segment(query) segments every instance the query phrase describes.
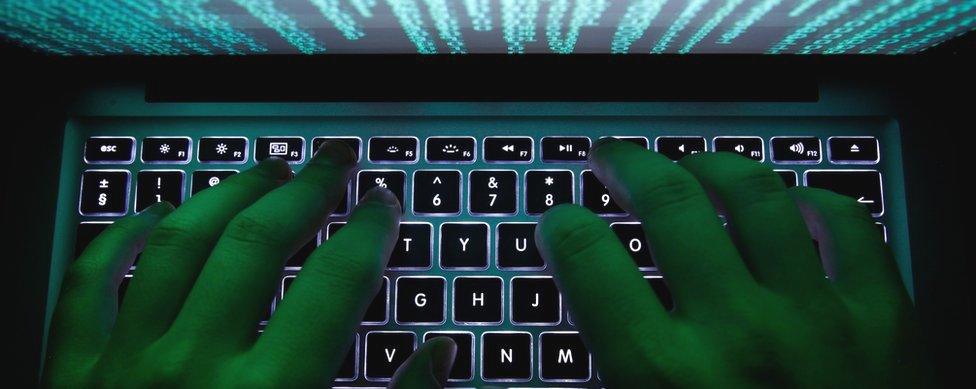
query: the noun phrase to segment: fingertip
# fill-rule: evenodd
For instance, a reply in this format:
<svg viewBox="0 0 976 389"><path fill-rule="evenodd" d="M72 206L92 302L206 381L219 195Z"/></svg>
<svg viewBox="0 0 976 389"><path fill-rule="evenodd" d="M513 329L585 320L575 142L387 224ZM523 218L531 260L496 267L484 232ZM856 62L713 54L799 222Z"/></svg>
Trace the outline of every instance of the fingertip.
<svg viewBox="0 0 976 389"><path fill-rule="evenodd" d="M254 170L267 176L275 180L282 182L291 179L293 173L288 163L283 159L276 157L271 157L263 160L255 166Z"/></svg>
<svg viewBox="0 0 976 389"><path fill-rule="evenodd" d="M393 192L386 188L378 186L367 191L360 199L360 203L376 203L395 210L398 215L401 213L402 208L399 200Z"/></svg>
<svg viewBox="0 0 976 389"><path fill-rule="evenodd" d="M166 201L162 201L154 204L148 207L139 213L139 215L144 215L155 218L160 219L165 216L172 212L176 208L170 202Z"/></svg>
<svg viewBox="0 0 976 389"><path fill-rule="evenodd" d="M552 208L542 215L535 233L536 244L546 257L558 259L562 256L552 254L565 241L570 238L582 228L588 227L592 223L606 223L585 207L573 204L562 204Z"/></svg>
<svg viewBox="0 0 976 389"><path fill-rule="evenodd" d="M436 337L424 343L430 346L431 360L431 365L432 371L439 382L443 383L447 382L455 360L458 348L456 342L452 339L448 337Z"/></svg>
<svg viewBox="0 0 976 389"><path fill-rule="evenodd" d="M310 163L323 162L328 162L339 166L348 165L353 165L356 161L355 153L345 142L331 139L326 141L316 150Z"/></svg>

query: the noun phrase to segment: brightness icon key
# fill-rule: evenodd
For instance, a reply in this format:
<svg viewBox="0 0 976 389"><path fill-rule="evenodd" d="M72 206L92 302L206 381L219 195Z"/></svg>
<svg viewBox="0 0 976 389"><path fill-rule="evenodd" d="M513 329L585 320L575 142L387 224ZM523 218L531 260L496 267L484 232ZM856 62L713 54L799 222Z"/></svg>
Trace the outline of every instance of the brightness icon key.
<svg viewBox="0 0 976 389"><path fill-rule="evenodd" d="M198 151L198 158L200 162L207 163L233 163L237 164L244 163L247 158L247 139L243 137L205 137L200 139Z"/></svg>

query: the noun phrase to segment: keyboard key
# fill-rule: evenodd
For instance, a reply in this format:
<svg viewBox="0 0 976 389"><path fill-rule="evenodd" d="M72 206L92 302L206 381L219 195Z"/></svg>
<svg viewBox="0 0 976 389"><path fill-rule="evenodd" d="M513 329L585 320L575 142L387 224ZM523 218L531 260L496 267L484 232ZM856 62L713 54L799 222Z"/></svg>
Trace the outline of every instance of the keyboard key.
<svg viewBox="0 0 976 389"><path fill-rule="evenodd" d="M517 137L486 137L483 141L483 150L484 160L489 163L527 163L533 161L533 152L534 146L532 137L515 136Z"/></svg>
<svg viewBox="0 0 976 389"><path fill-rule="evenodd" d="M611 224L611 229L616 235L639 268L646 270L656 267L652 259L650 250L646 242L644 232L640 223L634 222L617 222Z"/></svg>
<svg viewBox="0 0 976 389"><path fill-rule="evenodd" d="M882 238L884 242L888 242L888 237L887 230L886 226L883 223L877 222L875 223L879 230L879 233Z"/></svg>
<svg viewBox="0 0 976 389"><path fill-rule="evenodd" d="M351 345L336 375L335 380L344 382L347 381L353 381L357 378L358 374L359 346L359 334L355 334L354 341Z"/></svg>
<svg viewBox="0 0 976 389"><path fill-rule="evenodd" d="M390 290L390 281L388 277L384 276L380 287L367 309L362 320L362 324L367 325L385 325L388 321L388 310Z"/></svg>
<svg viewBox="0 0 976 389"><path fill-rule="evenodd" d="M884 211L884 205L881 174L874 170L809 170L804 173L804 178L806 186L826 189L855 199L860 203L865 204L874 216L881 216Z"/></svg>
<svg viewBox="0 0 976 389"><path fill-rule="evenodd" d="M500 269L509 270L542 270L546 265L536 247L534 236L537 223L531 222L514 222L512 223L498 223L496 230L496 264Z"/></svg>
<svg viewBox="0 0 976 389"><path fill-rule="evenodd" d="M111 222L104 222L99 221L95 222L81 222L78 226L76 230L75 244L74 259L77 259L94 239L109 226L113 223Z"/></svg>
<svg viewBox="0 0 976 389"><path fill-rule="evenodd" d="M414 172L413 179L413 205L414 213L443 216L460 214L461 180L461 172L454 170L419 170Z"/></svg>
<svg viewBox="0 0 976 389"><path fill-rule="evenodd" d="M370 162L379 163L416 162L418 158L417 150L418 146L418 141L416 137L373 137L369 139L369 147L368 154Z"/></svg>
<svg viewBox="0 0 976 389"><path fill-rule="evenodd" d="M357 137L334 137L327 136L323 137L313 137L311 150L312 156L322 145L327 140L338 140L347 144L355 154L357 161L361 160L361 139Z"/></svg>
<svg viewBox="0 0 976 389"><path fill-rule="evenodd" d="M740 136L728 136L726 137L715 137L713 140L713 150L717 152L731 152L760 162L764 161L764 143L762 137Z"/></svg>
<svg viewBox="0 0 976 389"><path fill-rule="evenodd" d="M182 203L184 194L184 180L185 172L178 170L146 170L137 172L136 197L136 211L139 212L152 205L159 202L166 201L170 203L174 206L178 206Z"/></svg>
<svg viewBox="0 0 976 389"><path fill-rule="evenodd" d="M821 144L819 138L815 137L771 137L772 159L774 163L781 164L802 164L819 163L821 160Z"/></svg>
<svg viewBox="0 0 976 389"><path fill-rule="evenodd" d="M90 164L127 164L133 162L135 153L134 138L130 137L91 137L86 140L84 155L84 161Z"/></svg>
<svg viewBox="0 0 976 389"><path fill-rule="evenodd" d="M327 225L326 230L325 241L331 239L342 227L346 225L346 222L332 222Z"/></svg>
<svg viewBox="0 0 976 389"><path fill-rule="evenodd" d="M416 347L416 337L413 332L399 331L380 332L368 332L365 337L365 374L365 378L370 381L389 381L399 366L412 354Z"/></svg>
<svg viewBox="0 0 976 389"><path fill-rule="evenodd" d="M526 212L530 214L539 214L543 213L554 206L563 203L573 203L574 193L573 172L566 170L530 170L525 173L526 187L525 197L526 199Z"/></svg>
<svg viewBox="0 0 976 389"><path fill-rule="evenodd" d="M270 157L275 157L280 158L290 163L301 163L304 159L304 139L300 137L258 137L255 143L255 161L261 161Z"/></svg>
<svg viewBox="0 0 976 389"><path fill-rule="evenodd" d="M542 138L542 158L544 162L586 162L591 144L589 137L553 137L552 136Z"/></svg>
<svg viewBox="0 0 976 389"><path fill-rule="evenodd" d="M669 290L662 276L645 276L645 281L646 280L666 311L671 311L674 306L673 299Z"/></svg>
<svg viewBox="0 0 976 389"><path fill-rule="evenodd" d="M474 162L475 158L476 142L473 137L430 137L426 139L426 158L428 162L437 163L441 163Z"/></svg>
<svg viewBox="0 0 976 389"><path fill-rule="evenodd" d="M655 150L674 161L676 161L688 155L700 153L706 151L706 141L704 137L686 136L662 136L655 139Z"/></svg>
<svg viewBox="0 0 976 389"><path fill-rule="evenodd" d="M516 213L517 207L518 178L516 172L511 170L474 170L469 173L469 209L472 214L485 215L507 215Z"/></svg>
<svg viewBox="0 0 976 389"><path fill-rule="evenodd" d="M487 381L527 381L532 378L532 335L527 332L483 332L482 337L481 364L482 378Z"/></svg>
<svg viewBox="0 0 976 389"><path fill-rule="evenodd" d="M641 136L610 136L613 138L619 140L628 142L633 143L646 149L650 148L649 147L649 142L647 137ZM604 136L600 139L605 138Z"/></svg>
<svg viewBox="0 0 976 389"><path fill-rule="evenodd" d="M468 270L482 270L488 268L488 251L489 229L488 224L481 222L442 223L440 227L440 255L441 267L445 269Z"/></svg>
<svg viewBox="0 0 976 389"><path fill-rule="evenodd" d="M142 144L142 161L146 163L188 163L190 159L191 147L191 139L187 137L148 137L143 139Z"/></svg>
<svg viewBox="0 0 976 389"><path fill-rule="evenodd" d="M377 186L384 186L395 194L401 205L402 211L405 211L404 195L405 175L404 171L398 170L363 170L358 173L357 188L357 199L360 198L370 189Z"/></svg>
<svg viewBox="0 0 976 389"><path fill-rule="evenodd" d="M472 332L449 331L437 331L435 332L429 332L425 333L424 338L425 342L438 337L448 337L452 339L457 346L457 350L452 369L448 377L449 381L467 381L473 379L474 365L474 336Z"/></svg>
<svg viewBox="0 0 976 389"><path fill-rule="evenodd" d="M596 176L591 170L586 170L581 173L582 199L583 205L595 213L606 216L615 215L621 216L627 214L616 202L611 196L607 188Z"/></svg>
<svg viewBox="0 0 976 389"><path fill-rule="evenodd" d="M352 185L351 183L347 183L346 189L341 199L337 204L335 209L333 213L334 216L339 215L345 215L349 213L349 203L350 193Z"/></svg>
<svg viewBox="0 0 976 389"><path fill-rule="evenodd" d="M205 163L244 163L247 159L247 139L243 137L205 137L200 139L198 154L198 161Z"/></svg>
<svg viewBox="0 0 976 389"><path fill-rule="evenodd" d="M121 308L123 300L128 288L131 283L134 274L125 274L120 282L119 287L117 293L117 307Z"/></svg>
<svg viewBox="0 0 976 389"><path fill-rule="evenodd" d="M293 274L291 275L286 275L282 277L278 297L279 301L284 299L287 292L297 276Z"/></svg>
<svg viewBox="0 0 976 389"><path fill-rule="evenodd" d="M432 224L424 222L402 222L399 226L399 236L388 263L388 268L396 270L426 270L431 268L432 260Z"/></svg>
<svg viewBox="0 0 976 389"><path fill-rule="evenodd" d="M515 324L544 325L554 325L560 323L561 313L561 298L557 288L552 278L547 276L527 276L523 277L513 277L511 281L510 299L511 321Z"/></svg>
<svg viewBox="0 0 976 389"><path fill-rule="evenodd" d="M88 170L83 173L82 178L81 197L79 205L79 210L82 215L91 216L120 216L126 214L128 200L130 175L129 171L105 170Z"/></svg>
<svg viewBox="0 0 976 389"><path fill-rule="evenodd" d="M780 176L787 188L794 187L798 185L798 177L796 172L792 170L774 170Z"/></svg>
<svg viewBox="0 0 976 389"><path fill-rule="evenodd" d="M294 254L286 261L286 267L302 267L305 263L308 258L317 247L318 245L318 241L317 237L313 237L305 244Z"/></svg>
<svg viewBox="0 0 976 389"><path fill-rule="evenodd" d="M239 172L236 170L198 170L193 172L191 186L191 196L203 190L214 186L231 176Z"/></svg>
<svg viewBox="0 0 976 389"><path fill-rule="evenodd" d="M502 318L503 281L500 277L484 276L477 277L458 277L453 280L453 321L457 324L501 324Z"/></svg>
<svg viewBox="0 0 976 389"><path fill-rule="evenodd" d="M437 325L445 323L445 278L433 276L404 277L396 278L396 292L395 317L397 324L426 325Z"/></svg>
<svg viewBox="0 0 976 389"><path fill-rule="evenodd" d="M571 382L581 382L589 380L591 373L590 356L578 332L561 332L542 332L539 337L540 378L544 381Z"/></svg>
<svg viewBox="0 0 976 389"><path fill-rule="evenodd" d="M853 137L840 136L828 138L828 153L830 162L837 164L875 164L880 161L878 140L874 137L868 136L857 136Z"/></svg>

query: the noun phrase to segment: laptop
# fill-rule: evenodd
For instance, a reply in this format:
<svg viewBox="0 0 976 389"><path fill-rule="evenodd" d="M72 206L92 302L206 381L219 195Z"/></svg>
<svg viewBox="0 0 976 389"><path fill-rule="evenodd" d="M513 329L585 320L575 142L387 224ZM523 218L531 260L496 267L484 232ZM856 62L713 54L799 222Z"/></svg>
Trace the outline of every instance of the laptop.
<svg viewBox="0 0 976 389"><path fill-rule="evenodd" d="M971 46L976 3L965 1L668 1L664 0L280 1L201 1L188 4L136 0L62 3L10 2L0 9L0 32L13 54L66 80L58 123L53 125L56 161L37 171L54 185L31 191L46 194L46 251L34 280L32 368L37 375L46 330L65 269L96 235L116 220L163 200L177 205L268 157L282 158L299 172L322 141L341 140L354 150L360 163L335 214L283 267L277 295L267 304L269 318L311 252L341 229L360 195L376 185L391 189L404 205L399 237L381 287L369 307L336 380L335 387L385 386L403 358L389 358L392 349L407 355L427 339L450 336L460 346L448 386L601 387L601 380L532 238L540 215L559 203L579 203L607 220L656 294L667 307L671 298L635 219L621 209L585 163L592 143L613 136L676 160L695 153L733 152L773 168L788 186L819 187L850 196L870 209L880 235L891 247L906 288L917 303L938 298L926 291L948 267L921 273L935 257L913 255L939 231L909 217L935 205L911 203L912 193L933 191L913 161L940 154L912 148L929 128L915 120L927 112L901 93L924 90L917 78L897 76L923 65L930 78L937 68L928 61ZM138 267L137 261L119 288L121 296ZM109 14L85 11L96 4ZM507 351L526 358L498 358ZM937 171L929 181L952 174Z"/></svg>

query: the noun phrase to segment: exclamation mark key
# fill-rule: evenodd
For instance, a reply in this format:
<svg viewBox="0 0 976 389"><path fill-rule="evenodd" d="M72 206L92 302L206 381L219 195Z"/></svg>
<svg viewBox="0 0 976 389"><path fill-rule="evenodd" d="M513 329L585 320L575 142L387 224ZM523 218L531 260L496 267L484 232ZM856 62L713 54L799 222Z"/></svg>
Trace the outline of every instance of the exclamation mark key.
<svg viewBox="0 0 976 389"><path fill-rule="evenodd" d="M176 170L147 170L138 172L137 177L136 192L136 211L139 212L152 205L159 202L166 201L175 206L179 206L182 202L184 193L184 172Z"/></svg>

